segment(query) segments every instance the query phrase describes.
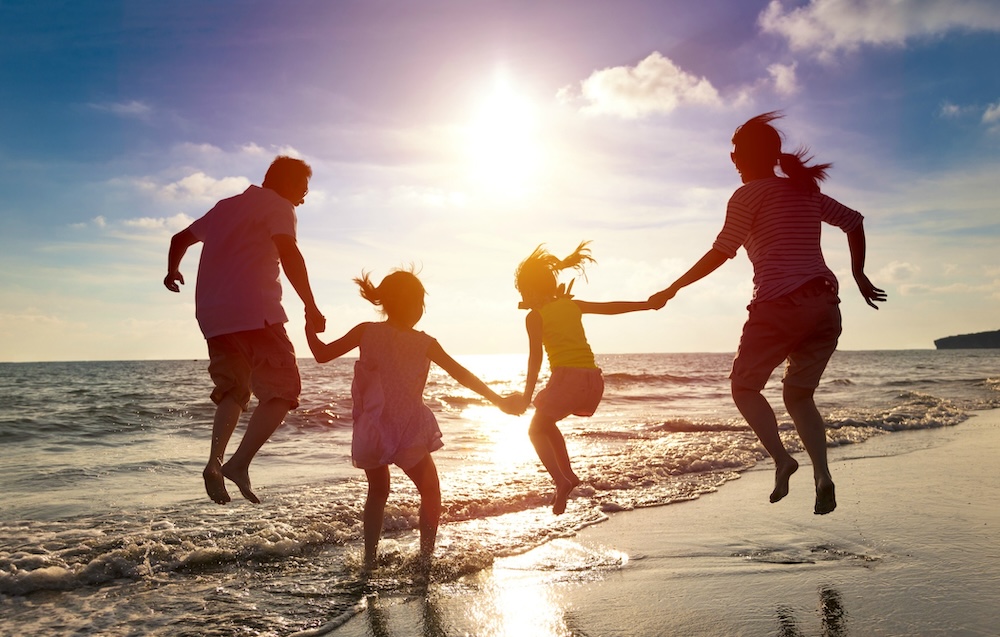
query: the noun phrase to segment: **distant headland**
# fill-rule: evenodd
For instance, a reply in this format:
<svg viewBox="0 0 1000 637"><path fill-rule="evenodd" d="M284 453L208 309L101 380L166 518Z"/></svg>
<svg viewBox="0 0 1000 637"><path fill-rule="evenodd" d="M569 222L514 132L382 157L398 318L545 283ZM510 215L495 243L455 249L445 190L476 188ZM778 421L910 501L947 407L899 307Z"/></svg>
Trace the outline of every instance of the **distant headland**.
<svg viewBox="0 0 1000 637"><path fill-rule="evenodd" d="M951 336L935 340L934 343L937 349L977 349L1000 348L1000 330L985 332Z"/></svg>

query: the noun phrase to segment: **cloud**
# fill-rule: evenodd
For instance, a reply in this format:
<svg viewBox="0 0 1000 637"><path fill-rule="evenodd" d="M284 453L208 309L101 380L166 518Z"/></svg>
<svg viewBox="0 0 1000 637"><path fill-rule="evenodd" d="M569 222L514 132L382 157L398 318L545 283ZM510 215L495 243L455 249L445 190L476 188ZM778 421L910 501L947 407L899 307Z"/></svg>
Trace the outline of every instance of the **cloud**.
<svg viewBox="0 0 1000 637"><path fill-rule="evenodd" d="M706 78L689 74L658 52L654 52L633 67L622 66L603 69L595 72L581 82L578 95L589 104L583 110L591 113L612 114L627 118L636 118L655 113L669 113L684 105L720 105L721 101L718 92ZM576 91L568 88L559 92L562 99L577 97Z"/></svg>
<svg viewBox="0 0 1000 637"><path fill-rule="evenodd" d="M175 202L210 203L239 194L252 184L246 177L228 177L216 179L207 175L203 172L198 171L176 181L166 184L160 184L150 178L143 178L137 179L131 182L141 190L153 194L159 198Z"/></svg>
<svg viewBox="0 0 1000 637"><path fill-rule="evenodd" d="M796 75L796 64L794 63L787 65L776 63L769 66L767 70L774 82L774 89L779 95L786 96L792 95L798 92L798 85Z"/></svg>
<svg viewBox="0 0 1000 637"><path fill-rule="evenodd" d="M142 230L168 230L173 232L181 230L190 225L193 220L191 217L183 213L179 213L170 217L143 217L123 220L123 225L130 228L134 228Z"/></svg>
<svg viewBox="0 0 1000 637"><path fill-rule="evenodd" d="M879 270L876 280L888 283L897 284L914 279L920 271L920 266L906 262L892 261Z"/></svg>
<svg viewBox="0 0 1000 637"><path fill-rule="evenodd" d="M985 111L982 117L982 122L990 126L995 130L1000 126L1000 100L996 103L990 104Z"/></svg>
<svg viewBox="0 0 1000 637"><path fill-rule="evenodd" d="M839 51L853 51L864 45L877 46L901 46L911 39L939 36L951 31L1000 31L1000 6L993 0L812 0L805 6L786 9L783 0L772 0L758 18L758 24L764 32L784 36L793 50L815 53L818 57L827 59Z"/></svg>
<svg viewBox="0 0 1000 637"><path fill-rule="evenodd" d="M122 117L144 120L148 119L153 113L153 108L146 103L136 100L124 102L91 103L87 105L94 110L110 113Z"/></svg>

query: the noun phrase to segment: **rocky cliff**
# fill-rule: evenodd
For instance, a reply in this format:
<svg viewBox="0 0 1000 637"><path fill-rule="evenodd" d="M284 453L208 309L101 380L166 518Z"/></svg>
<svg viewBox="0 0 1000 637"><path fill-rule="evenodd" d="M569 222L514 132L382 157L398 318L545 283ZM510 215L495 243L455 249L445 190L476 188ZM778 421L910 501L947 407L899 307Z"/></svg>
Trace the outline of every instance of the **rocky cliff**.
<svg viewBox="0 0 1000 637"><path fill-rule="evenodd" d="M937 349L973 349L1000 348L1000 330L961 335L950 336L935 340L934 343Z"/></svg>

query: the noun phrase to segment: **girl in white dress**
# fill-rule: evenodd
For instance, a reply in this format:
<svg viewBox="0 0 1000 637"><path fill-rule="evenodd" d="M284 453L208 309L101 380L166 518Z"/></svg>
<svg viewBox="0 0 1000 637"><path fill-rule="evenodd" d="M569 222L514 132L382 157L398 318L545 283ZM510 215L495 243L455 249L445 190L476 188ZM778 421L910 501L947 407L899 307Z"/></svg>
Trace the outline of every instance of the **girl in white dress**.
<svg viewBox="0 0 1000 637"><path fill-rule="evenodd" d="M366 273L354 280L360 287L361 296L379 308L386 320L359 324L342 337L328 344L319 340L315 327L306 322L307 341L316 361L322 364L360 347L352 385L353 415L352 463L365 471L369 487L364 512L365 570L374 568L390 485L389 464L398 465L413 482L420 494L421 502L419 515L420 551L423 564L428 565L433 552L441 510L441 495L437 470L430 454L443 446L441 432L433 413L423 402L422 394L431 362L435 363L460 383L478 393L508 413L523 413L518 395L502 398L482 381L448 355L434 338L413 328L424 313L424 286L411 271L393 271L376 287Z"/></svg>

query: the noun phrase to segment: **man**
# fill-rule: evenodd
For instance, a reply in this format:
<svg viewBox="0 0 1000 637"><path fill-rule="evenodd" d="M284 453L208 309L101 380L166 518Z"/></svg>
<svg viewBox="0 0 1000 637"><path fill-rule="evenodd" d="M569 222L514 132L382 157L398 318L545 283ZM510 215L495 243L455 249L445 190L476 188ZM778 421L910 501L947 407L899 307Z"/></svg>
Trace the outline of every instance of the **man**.
<svg viewBox="0 0 1000 637"><path fill-rule="evenodd" d="M281 155L270 164L261 187L251 185L244 193L218 202L210 211L171 238L165 287L176 293L185 280L178 268L189 246L203 242L196 287L196 316L209 349L209 372L215 385L211 398L216 404L210 457L203 473L206 492L215 503L224 504L231 500L225 485L225 477L233 481L247 500L260 503L251 489L248 468L254 456L282 422L288 411L297 407L301 383L294 350L284 328L287 317L282 306L278 264L304 304L307 321L321 332L325 327L325 319L315 304L304 261L296 242L296 219L294 207L303 203L313 171L304 161ZM251 392L259 398L241 443L229 461L223 464L225 449L243 411L248 408Z"/></svg>

